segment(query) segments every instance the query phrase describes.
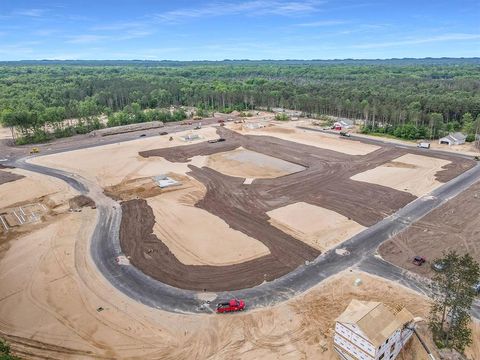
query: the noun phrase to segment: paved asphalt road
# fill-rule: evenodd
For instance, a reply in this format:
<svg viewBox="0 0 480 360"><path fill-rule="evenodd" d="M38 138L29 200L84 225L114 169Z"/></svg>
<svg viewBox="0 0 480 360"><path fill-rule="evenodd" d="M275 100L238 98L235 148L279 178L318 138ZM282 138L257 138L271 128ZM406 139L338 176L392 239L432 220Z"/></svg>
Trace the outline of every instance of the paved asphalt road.
<svg viewBox="0 0 480 360"><path fill-rule="evenodd" d="M427 293L424 280L406 276L403 270L383 261L375 261L374 255L378 246L383 242L472 185L480 179L480 164L442 186L427 196L417 199L392 215L343 243L336 248L324 253L312 262L301 266L285 276L249 289L213 294L212 301L208 303L198 297L199 293L172 287L149 277L130 265L119 265L115 260L117 256L122 255L118 234L121 217L121 209L118 204L103 194L101 189L76 175L57 170L28 163L25 157L17 160L11 158L10 165L62 179L82 193L92 196L96 202L99 215L90 246L92 258L99 270L111 284L130 297L149 306L173 312L188 313L213 312L215 302L233 297L246 299L249 308L263 307L279 303L305 291L331 276L350 267L356 267L382 277L397 281L417 291ZM347 249L349 255L338 255L335 249ZM475 317L480 317L478 303L473 311ZM66 150L59 149L51 152L61 152Z"/></svg>

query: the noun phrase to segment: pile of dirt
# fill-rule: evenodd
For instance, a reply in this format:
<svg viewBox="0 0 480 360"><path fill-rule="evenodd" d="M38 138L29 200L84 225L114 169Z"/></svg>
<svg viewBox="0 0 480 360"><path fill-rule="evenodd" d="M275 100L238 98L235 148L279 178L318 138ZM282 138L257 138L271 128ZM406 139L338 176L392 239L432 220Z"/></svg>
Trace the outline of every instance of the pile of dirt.
<svg viewBox="0 0 480 360"><path fill-rule="evenodd" d="M126 201L139 198L144 199L154 197L166 192L177 190L184 188L190 181L188 177L178 174L168 173L167 176L172 179L178 182L178 185L162 188L154 181L153 177L144 177L125 180L115 185L105 187L104 194L117 201Z"/></svg>
<svg viewBox="0 0 480 360"><path fill-rule="evenodd" d="M70 209L74 210L79 209L85 207L95 208L96 206L95 202L90 198L84 195L78 195L73 198L69 199L69 205Z"/></svg>
<svg viewBox="0 0 480 360"><path fill-rule="evenodd" d="M440 257L444 251L455 250L460 253L468 253L480 262L480 248L478 241L480 234L480 191L480 183L477 183L443 205L434 210L402 232L398 234L380 246L379 250L381 255L388 261L414 272L430 277L433 273L429 265L417 266L412 263L412 258L416 255L425 256L428 263Z"/></svg>

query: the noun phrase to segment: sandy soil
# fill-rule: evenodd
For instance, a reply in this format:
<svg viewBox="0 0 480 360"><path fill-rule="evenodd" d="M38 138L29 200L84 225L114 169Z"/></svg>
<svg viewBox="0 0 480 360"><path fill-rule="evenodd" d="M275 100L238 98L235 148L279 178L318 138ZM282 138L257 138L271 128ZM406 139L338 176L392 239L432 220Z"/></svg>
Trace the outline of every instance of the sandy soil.
<svg viewBox="0 0 480 360"><path fill-rule="evenodd" d="M354 141L349 141L340 138L336 135L308 132L305 130L297 129L291 126L283 125L272 125L257 129L249 129L244 126L229 125L231 128L243 134L254 135L266 135L303 144L340 152L351 155L366 155L380 148L377 146ZM300 125L300 124L293 122L294 125Z"/></svg>
<svg viewBox="0 0 480 360"><path fill-rule="evenodd" d="M434 210L402 232L384 243L379 249L381 255L387 260L399 266L429 277L433 272L428 264L420 267L412 264L412 258L416 255L421 255L426 257L428 263L441 256L443 251L454 250L460 253L468 253L480 262L480 219L480 183L477 183L453 199Z"/></svg>
<svg viewBox="0 0 480 360"><path fill-rule="evenodd" d="M94 210L85 209L80 213L67 214L62 220L37 232L16 240L0 262L0 334L11 343L13 351L28 358L43 356L53 359L127 358L132 359L156 358L160 359L311 359L336 359L332 345L334 319L343 311L351 299L383 301L392 306L405 306L416 316L426 317L428 307L426 299L398 285L358 272L344 272L315 287L306 294L274 307L229 316L213 315L176 315L145 307L125 297L105 283L88 259L83 258L88 250L87 243L95 218ZM404 359L421 359L418 346L413 345ZM362 278L361 286L353 286L356 278Z"/></svg>
<svg viewBox="0 0 480 360"><path fill-rule="evenodd" d="M282 176L306 169L299 165L287 162L283 160L259 153L244 149L241 147L232 151L224 152L211 155L208 158L207 166L226 175L245 178L272 178Z"/></svg>
<svg viewBox="0 0 480 360"><path fill-rule="evenodd" d="M189 164L189 176L202 183L206 190L204 197L198 200L195 206L222 219L228 226L262 242L269 250L271 254L242 263L224 266L190 266L180 262L158 234L153 229L153 209L144 201L131 201L121 205L125 215L122 220L121 233L122 249L130 258L132 263L148 275L174 286L193 290L206 289L210 291L231 290L254 286L281 276L319 255L321 251L305 242L297 240L290 232L281 230L270 223L269 211L300 202L307 202L338 214L364 227L370 226L416 198L411 194L384 186L351 180L352 176L390 162L411 151L387 146L363 156L359 156L353 161L350 155L284 140L273 137L244 135L219 127L217 132L226 141L213 144L203 142L188 146L161 148L140 152L141 157L178 164ZM240 147L258 153L303 166L305 170L281 177L258 179L246 186L243 179L225 175L206 166L194 166L193 160L231 151ZM441 174L446 178L458 175L467 166L472 166L471 161L457 161L433 173L437 177ZM412 170L413 164L402 162L393 163L403 169ZM445 161L442 154L431 161ZM141 223L135 223L135 219L142 219ZM417 155L409 155L418 161ZM404 161L411 161L407 155Z"/></svg>
<svg viewBox="0 0 480 360"><path fill-rule="evenodd" d="M383 165L351 177L351 180L367 182L390 187L401 191L405 191L419 197L423 196L442 184L436 179L436 174L445 166L451 163L450 161L424 156L411 154L407 154L397 158Z"/></svg>
<svg viewBox="0 0 480 360"><path fill-rule="evenodd" d="M473 156L478 156L480 153L480 149L476 147L474 143L467 143L460 145L449 146L444 144L439 144L437 140L425 140L431 144L430 148L434 150L439 150L451 152L456 153L460 153ZM382 140L395 143L408 145L410 146L418 144L422 140L410 141L399 139L375 136L365 134L361 134L358 129L352 130L352 132L357 136L362 137L367 139Z"/></svg>
<svg viewBox="0 0 480 360"><path fill-rule="evenodd" d="M2 171L7 171L24 177L18 180L0 185L0 209L18 203L48 195L51 199L51 201L60 203L78 194L77 192L71 188L64 182L58 179L27 171L20 169L9 169Z"/></svg>
<svg viewBox="0 0 480 360"><path fill-rule="evenodd" d="M148 159L138 156L139 152L155 148L181 147L218 138L215 128L207 127L194 132L201 135L203 139L190 142L181 141L182 136L192 133L191 131L180 132L173 135L174 140L169 142L169 136L158 136L138 139L131 141L97 147L38 157L31 160L32 163L58 168L79 174L85 178L96 182L103 187L116 185L125 180L164 174L171 172L183 174L189 170L187 164L175 164L159 159ZM194 164L203 165L197 161L205 161L200 156Z"/></svg>
<svg viewBox="0 0 480 360"><path fill-rule="evenodd" d="M350 238L366 228L363 226L335 212L303 202L299 202L267 212L267 214L271 217L270 222L272 225L317 249L323 252Z"/></svg>
<svg viewBox="0 0 480 360"><path fill-rule="evenodd" d="M187 265L203 265L224 266L247 261L270 254L269 249L259 241L229 227L227 223L220 218L204 210L194 206L197 201L203 197L206 191L202 184L192 180L191 185L180 190L174 190L155 197L148 198L147 203L152 207L155 218L154 234L165 243L169 249L180 262Z"/></svg>
<svg viewBox="0 0 480 360"><path fill-rule="evenodd" d="M3 184L21 179L24 176L17 174L13 173L12 171L7 171L13 169L3 166L0 164L0 185Z"/></svg>

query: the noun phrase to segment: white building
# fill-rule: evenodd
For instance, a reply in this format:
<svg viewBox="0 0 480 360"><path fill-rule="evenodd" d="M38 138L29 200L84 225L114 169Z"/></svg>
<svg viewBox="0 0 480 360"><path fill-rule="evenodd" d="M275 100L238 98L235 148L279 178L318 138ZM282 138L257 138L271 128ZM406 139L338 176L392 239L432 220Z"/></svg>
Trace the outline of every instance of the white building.
<svg viewBox="0 0 480 360"><path fill-rule="evenodd" d="M413 333L413 316L408 310L404 309L396 312L379 302L370 302L366 301L352 300L346 309L336 320L334 339L334 348L342 360L394 360L409 339Z"/></svg>
<svg viewBox="0 0 480 360"><path fill-rule="evenodd" d="M465 143L466 139L466 135L463 134L459 132L455 132L457 133L450 133L449 135L439 139L439 143L441 144L456 145L460 145Z"/></svg>
<svg viewBox="0 0 480 360"><path fill-rule="evenodd" d="M349 129L353 127L354 123L352 120L348 119L340 119L334 123L334 127L336 128Z"/></svg>

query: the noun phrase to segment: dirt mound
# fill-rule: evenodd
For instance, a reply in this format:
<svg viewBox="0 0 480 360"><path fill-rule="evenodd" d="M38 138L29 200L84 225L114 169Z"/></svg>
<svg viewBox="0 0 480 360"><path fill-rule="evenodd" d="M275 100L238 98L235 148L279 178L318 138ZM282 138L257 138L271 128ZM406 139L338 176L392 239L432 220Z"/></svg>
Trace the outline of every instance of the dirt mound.
<svg viewBox="0 0 480 360"><path fill-rule="evenodd" d="M85 207L95 208L95 202L90 198L84 195L79 195L69 200L69 205L70 209L74 209L72 210L79 209Z"/></svg>
<svg viewBox="0 0 480 360"><path fill-rule="evenodd" d="M157 184L153 177L144 177L125 180L118 184L111 186L109 186L104 189L104 194L117 201L126 201L140 198L145 199L157 196L163 193L184 189L185 187L190 186L191 179L186 176L174 173L169 173L165 175L179 183L174 186L170 186L162 188Z"/></svg>

